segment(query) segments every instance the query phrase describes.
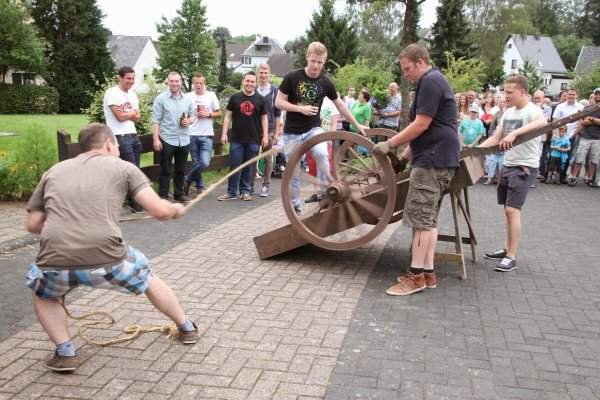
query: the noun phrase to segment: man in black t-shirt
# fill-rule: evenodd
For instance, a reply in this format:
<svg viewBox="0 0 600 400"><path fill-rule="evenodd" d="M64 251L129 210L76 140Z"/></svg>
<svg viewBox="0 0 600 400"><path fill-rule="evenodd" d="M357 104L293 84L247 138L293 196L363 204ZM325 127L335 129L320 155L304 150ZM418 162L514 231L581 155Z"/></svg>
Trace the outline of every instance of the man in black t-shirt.
<svg viewBox="0 0 600 400"><path fill-rule="evenodd" d="M221 140L222 144L230 143L230 171L232 171L243 163L257 156L261 145L265 147L269 144L268 129L268 120L266 104L263 97L256 92L257 80L256 75L253 71L249 71L244 76L242 80L243 91L231 96L228 103L224 120ZM235 200L239 191L242 200L251 201L251 180L252 166L247 166L237 173L228 178L227 193L217 198L220 201ZM230 124L232 124L231 138L227 137Z"/></svg>
<svg viewBox="0 0 600 400"><path fill-rule="evenodd" d="M328 97L333 102L340 113L364 135L364 126L360 125L352 115L345 102L338 97L335 85L326 75L322 73L322 69L327 59L327 49L321 42L313 42L308 45L307 56L307 64L305 68L291 71L285 76L279 88L275 104L278 109L286 111L286 116L282 140L286 158L289 159L296 146L322 132L320 116L320 110L324 97ZM317 166L317 177L320 182L327 182L325 171L329 169L329 156L326 142L322 142L310 149ZM291 190L292 204L297 214L301 215L300 196L300 182L299 178L300 164L287 167L295 169L291 183ZM324 185L318 185L318 195L322 195L325 189Z"/></svg>
<svg viewBox="0 0 600 400"><path fill-rule="evenodd" d="M454 95L445 77L436 69L431 66L429 55L423 45L411 44L400 52L399 59L406 78L417 84L416 93L409 112L409 125L397 135L385 142L381 142L374 147L373 152L380 155L386 155L395 146L411 143L403 155L404 163L412 151L410 182L403 214L403 225L411 227L413 232L412 251L410 272L398 279L398 283L385 292L390 295L408 295L429 288L435 288L437 284L433 266L438 233L437 225L438 205L443 193L448 187L456 169L459 165L460 142L457 133L457 108Z"/></svg>

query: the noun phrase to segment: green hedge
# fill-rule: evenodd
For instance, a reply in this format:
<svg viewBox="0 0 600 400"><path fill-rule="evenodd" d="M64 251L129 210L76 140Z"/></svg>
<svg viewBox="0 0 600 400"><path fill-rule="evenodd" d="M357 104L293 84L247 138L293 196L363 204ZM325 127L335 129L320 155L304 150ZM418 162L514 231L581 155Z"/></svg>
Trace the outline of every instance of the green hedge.
<svg viewBox="0 0 600 400"><path fill-rule="evenodd" d="M52 114L58 112L58 93L55 88L47 86L25 85L0 84L0 114Z"/></svg>

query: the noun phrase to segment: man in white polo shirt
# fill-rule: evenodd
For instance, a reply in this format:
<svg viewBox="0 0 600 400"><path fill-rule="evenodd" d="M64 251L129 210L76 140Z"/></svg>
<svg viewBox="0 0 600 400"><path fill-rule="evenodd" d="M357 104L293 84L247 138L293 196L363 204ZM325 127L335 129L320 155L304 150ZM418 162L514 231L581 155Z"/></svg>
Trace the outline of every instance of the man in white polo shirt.
<svg viewBox="0 0 600 400"><path fill-rule="evenodd" d="M567 117L582 110L583 106L577 101L578 95L577 89L572 88L567 91L567 101L559 104L554 111L552 119L556 120ZM565 184L570 183L572 186L573 181L567 181L567 173L572 155L575 154L576 148L576 134L579 122L577 121L567 124L567 135L571 143L571 149L568 153L568 157L563 170L561 170L560 179L561 183Z"/></svg>
<svg viewBox="0 0 600 400"><path fill-rule="evenodd" d="M139 168L142 146L137 134L135 124L140 121L141 117L138 98L135 92L131 89L135 81L135 73L134 69L128 66L123 66L118 71L117 78L118 84L105 92L103 103L103 107L106 123L117 139L119 146L120 154L120 158L124 160L132 163ZM143 213L144 209L129 196L127 196L128 204L132 211L139 213Z"/></svg>

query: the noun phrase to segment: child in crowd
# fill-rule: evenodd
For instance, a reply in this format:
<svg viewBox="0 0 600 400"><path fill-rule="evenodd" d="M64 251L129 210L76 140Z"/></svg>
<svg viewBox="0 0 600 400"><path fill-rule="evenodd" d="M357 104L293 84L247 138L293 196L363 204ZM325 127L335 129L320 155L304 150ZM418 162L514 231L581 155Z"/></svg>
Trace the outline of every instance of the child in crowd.
<svg viewBox="0 0 600 400"><path fill-rule="evenodd" d="M550 147L551 151L548 169L549 176L545 183L552 183L559 184L561 183L559 177L562 169L568 157L568 153L570 150L570 143L569 139L566 135L568 126L564 125L558 128L558 133L553 136Z"/></svg>
<svg viewBox="0 0 600 400"><path fill-rule="evenodd" d="M485 129L482 122L479 118L479 107L473 103L469 107L469 119L463 119L459 128L460 137L461 143L463 148L472 147L476 146L485 134Z"/></svg>

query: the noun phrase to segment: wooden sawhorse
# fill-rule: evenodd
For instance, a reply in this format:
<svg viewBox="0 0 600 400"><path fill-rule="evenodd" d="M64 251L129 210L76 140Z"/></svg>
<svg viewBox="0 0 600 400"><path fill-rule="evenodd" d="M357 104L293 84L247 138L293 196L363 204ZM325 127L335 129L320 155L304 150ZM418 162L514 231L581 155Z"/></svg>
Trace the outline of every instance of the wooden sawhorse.
<svg viewBox="0 0 600 400"><path fill-rule="evenodd" d="M455 243L455 253L435 252L435 261L441 261L458 262L460 270L460 278L464 280L467 276L464 253L463 244L470 245L471 249L472 260L475 264L477 262L476 251L477 242L473 228L471 218L468 191L468 187L459 190L447 193L450 199L455 230L454 235L438 234L438 241ZM468 232L468 236L463 237L461 233L461 215L467 224Z"/></svg>

